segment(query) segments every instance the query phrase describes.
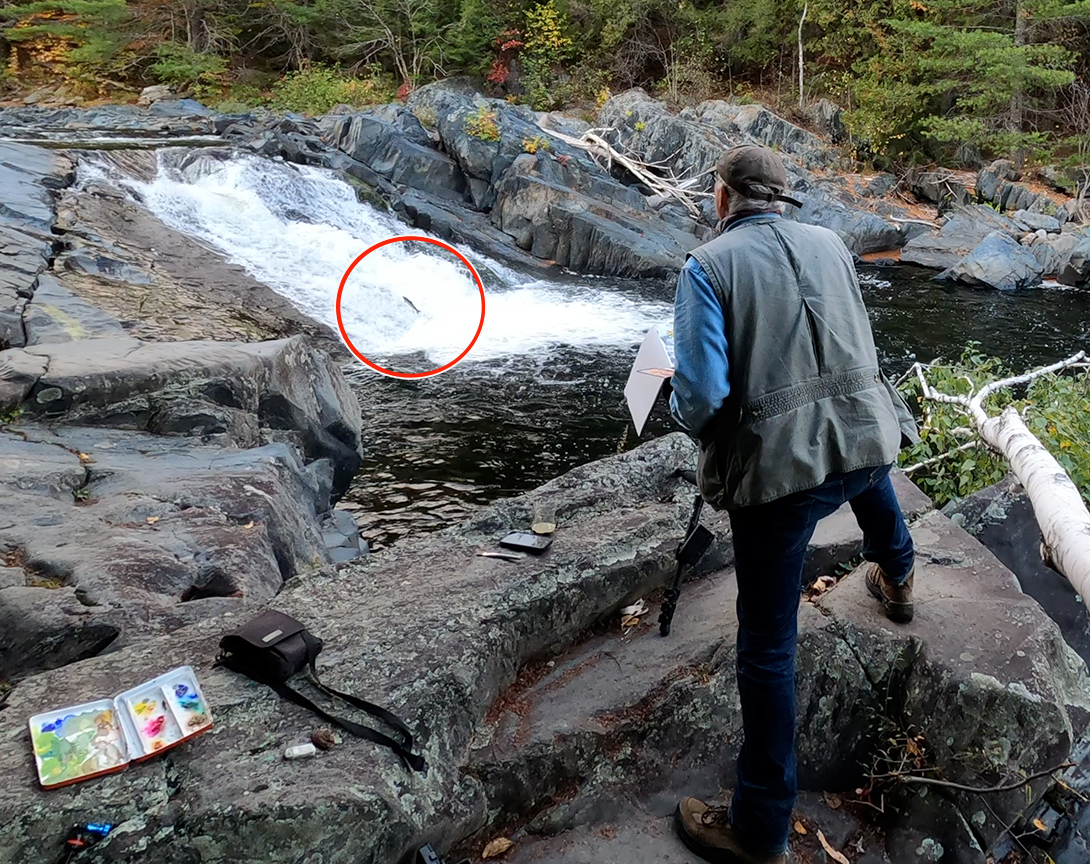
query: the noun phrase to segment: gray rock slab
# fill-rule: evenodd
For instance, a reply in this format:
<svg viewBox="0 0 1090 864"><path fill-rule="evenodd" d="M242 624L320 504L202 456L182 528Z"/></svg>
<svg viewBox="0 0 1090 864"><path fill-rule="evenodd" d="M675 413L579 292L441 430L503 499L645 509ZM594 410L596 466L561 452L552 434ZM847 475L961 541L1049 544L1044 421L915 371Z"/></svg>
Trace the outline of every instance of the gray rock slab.
<svg viewBox="0 0 1090 864"><path fill-rule="evenodd" d="M126 338L89 339L0 351L0 413L20 409L28 417L142 430L157 434L207 437L219 435L239 447L257 447L278 431L294 435L306 459L327 458L335 463L337 491L344 491L361 462L360 417L356 399L337 367L303 336L263 343L195 342L148 343ZM25 370L32 368L36 359L46 367L33 382Z"/></svg>
<svg viewBox="0 0 1090 864"><path fill-rule="evenodd" d="M20 681L0 718L0 770L14 781L0 787L0 861L45 862L48 843L89 810L107 810L119 827L103 852L116 862L153 854L161 861L190 862L197 847L203 861L294 862L318 852L327 864L398 860L424 841L443 849L501 826L496 804L511 797L534 768L533 797L561 782L561 769L574 771L563 795L524 822L548 830L594 830L626 794L658 819L667 809L674 782L714 793L729 774L737 717L730 632L731 579L721 572L731 560L720 513L708 516L719 541L685 595L672 637L661 640L649 623L624 641L616 617L620 607L662 585L688 512L692 491L672 474L694 460L691 442L675 434L613 458L576 469L531 494L497 504L458 528L371 556L342 570L289 580L274 606L304 621L327 645L319 659L323 680L393 708L417 730L430 766L427 776L408 775L391 754L353 739L313 759L286 763L279 753L315 728L316 719L262 687L211 665L220 633L238 623L239 615L198 622L180 631ZM906 628L891 629L854 573L803 610L799 685L805 776L825 782L822 766L852 771L873 730L864 707L885 702L890 681L916 723L949 734L935 745L938 769L964 780L981 778L953 756L993 753L989 745L1004 724L1014 736L1002 767L1030 770L1059 755L1087 720L1076 709L1086 690L1086 672L1070 666L1057 630L988 552L936 514L928 514L912 528L921 548L918 619ZM216 720L216 731L126 772L49 794L36 790L23 723L37 709L115 690L184 661L196 666ZM556 503L561 527L548 554L514 563L476 557L506 532L527 524L535 499ZM536 687L538 695L522 747L505 705ZM518 674L537 668L555 675L553 688ZM1029 802L998 801L998 818L1009 818ZM513 772L484 775L465 769L505 763ZM717 715L716 737L695 731ZM546 747L551 725L570 730ZM595 657L596 677L577 659ZM568 679L594 680L595 687L576 688Z"/></svg>
<svg viewBox="0 0 1090 864"><path fill-rule="evenodd" d="M1022 245L1013 237L1003 231L994 231L982 240L969 255L935 277L939 280L959 283L976 287L992 288L1003 291L1009 291L1032 287L1039 284L1045 268L1030 248Z"/></svg>
<svg viewBox="0 0 1090 864"><path fill-rule="evenodd" d="M92 304L74 295L50 274L44 273L39 276L33 297L28 303L23 315L27 346L108 337L125 337L125 332L119 321Z"/></svg>
<svg viewBox="0 0 1090 864"><path fill-rule="evenodd" d="M1013 236L1019 233L1017 226L1009 219L987 207L978 205L971 207L955 209L952 215L937 232L921 235L908 242L901 251L901 262L939 269L946 269L955 265L960 259L969 254L993 231L1002 231Z"/></svg>
<svg viewBox="0 0 1090 864"><path fill-rule="evenodd" d="M1066 641L1084 660L1090 663L1090 616L1078 595L1066 578L1044 564L1040 554L1040 531L1027 496L1019 483L1011 477L1004 481L947 505L942 511L982 543L1009 569L1016 575L1023 591L1036 600L1059 627Z"/></svg>
<svg viewBox="0 0 1090 864"><path fill-rule="evenodd" d="M0 614L8 623L0 631L0 678L11 678L70 662L102 649L103 632L120 645L170 630L208 612L207 598L223 598L228 608L269 601L287 578L314 570L329 561L319 530L319 514L326 505L293 451L283 444L238 451L110 429L68 428L52 431L25 425L14 434L0 434L0 492L6 500L8 518L0 523L0 546L22 562L28 586L38 581L69 594L40 588L16 594L0 593ZM71 604L58 606L58 598L70 596Z"/></svg>

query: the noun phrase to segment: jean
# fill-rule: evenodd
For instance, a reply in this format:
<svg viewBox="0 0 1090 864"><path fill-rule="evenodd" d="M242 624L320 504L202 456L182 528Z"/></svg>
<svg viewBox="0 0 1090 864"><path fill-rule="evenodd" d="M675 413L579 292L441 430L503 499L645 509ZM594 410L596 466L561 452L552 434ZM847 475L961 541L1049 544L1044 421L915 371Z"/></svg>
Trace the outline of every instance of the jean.
<svg viewBox="0 0 1090 864"><path fill-rule="evenodd" d="M737 676L743 719L744 739L737 767L737 782L730 812L731 825L741 841L754 855L777 855L786 849L791 815L797 792L795 741L796 694L795 665L799 607L805 554L817 522L848 501L864 535L863 555L898 583L906 579L913 566L914 548L886 466L830 475L821 486L763 504L730 512L738 590Z"/></svg>

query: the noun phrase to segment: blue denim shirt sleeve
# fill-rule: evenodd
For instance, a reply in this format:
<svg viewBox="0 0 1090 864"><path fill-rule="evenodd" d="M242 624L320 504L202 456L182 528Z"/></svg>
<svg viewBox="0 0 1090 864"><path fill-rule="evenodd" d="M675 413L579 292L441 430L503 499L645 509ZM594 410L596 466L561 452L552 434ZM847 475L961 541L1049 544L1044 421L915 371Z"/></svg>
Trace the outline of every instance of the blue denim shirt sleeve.
<svg viewBox="0 0 1090 864"><path fill-rule="evenodd" d="M723 308L706 273L695 259L689 258L679 276L675 303L674 326L675 369L672 381L671 412L679 424L691 434L697 435L723 405L730 392L727 336Z"/></svg>

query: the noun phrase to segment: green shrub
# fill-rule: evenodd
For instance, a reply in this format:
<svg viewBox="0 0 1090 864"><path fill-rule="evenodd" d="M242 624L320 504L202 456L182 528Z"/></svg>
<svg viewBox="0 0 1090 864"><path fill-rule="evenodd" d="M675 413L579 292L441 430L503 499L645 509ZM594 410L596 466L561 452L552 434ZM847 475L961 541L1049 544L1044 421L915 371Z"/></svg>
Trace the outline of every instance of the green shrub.
<svg viewBox="0 0 1090 864"><path fill-rule="evenodd" d="M213 86L220 83L221 77L227 70L226 59L214 53L198 52L178 43L168 42L157 46L155 50L156 61L151 65L150 70L158 82L176 88L198 85Z"/></svg>
<svg viewBox="0 0 1090 864"><path fill-rule="evenodd" d="M307 69L290 72L274 85L269 105L274 109L312 115L328 113L335 105L342 104L359 107L392 101L396 91L391 82L376 75L365 78L346 77L329 67L314 65Z"/></svg>
<svg viewBox="0 0 1090 864"><path fill-rule="evenodd" d="M498 141L502 138L495 111L490 110L487 106L482 105L466 117L464 124L465 131L470 135L479 139L489 141Z"/></svg>
<svg viewBox="0 0 1090 864"><path fill-rule="evenodd" d="M261 89L255 86L235 83L231 86L221 101L215 104L215 110L221 113L243 113L265 104L266 98Z"/></svg>
<svg viewBox="0 0 1090 864"><path fill-rule="evenodd" d="M523 139L522 145L523 151L532 154L534 154L540 151L546 152L550 150L550 145L548 139L543 136L537 135Z"/></svg>
<svg viewBox="0 0 1090 864"><path fill-rule="evenodd" d="M911 472L912 479L940 506L953 499L964 497L1003 479L1010 469L1007 461L981 443L958 453L955 449L975 439L954 430L970 428L969 416L963 406L930 402L924 405L918 379L913 375L900 387L902 394L922 414L926 406L927 418L921 427L921 442L901 452L900 464L905 467L939 457L937 461ZM1052 375L1036 380L1020 391L1001 390L985 401L984 408L992 417L1010 404L1024 413L1027 425L1067 472L1086 498L1090 501L1090 373ZM956 363L949 365L934 364L925 370L929 386L934 390L952 395L969 395L988 383L1014 374L999 361L978 353L976 343L971 343Z"/></svg>

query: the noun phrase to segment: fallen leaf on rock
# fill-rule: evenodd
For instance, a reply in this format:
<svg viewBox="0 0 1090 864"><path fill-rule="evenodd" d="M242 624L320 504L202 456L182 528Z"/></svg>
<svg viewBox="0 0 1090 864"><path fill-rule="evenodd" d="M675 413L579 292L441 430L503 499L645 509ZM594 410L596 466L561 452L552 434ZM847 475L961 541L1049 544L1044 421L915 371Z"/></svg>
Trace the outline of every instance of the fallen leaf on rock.
<svg viewBox="0 0 1090 864"><path fill-rule="evenodd" d="M812 589L815 594L820 594L832 587L836 585L836 581L835 577L829 576L821 576L813 584Z"/></svg>
<svg viewBox="0 0 1090 864"><path fill-rule="evenodd" d="M799 821L795 821L794 826L794 830L796 834L802 835L806 835L808 832L805 826Z"/></svg>
<svg viewBox="0 0 1090 864"><path fill-rule="evenodd" d="M81 463L93 463L96 461L88 454L83 452L79 452L78 457Z"/></svg>
<svg viewBox="0 0 1090 864"><path fill-rule="evenodd" d="M250 529L254 527L254 523L252 520L243 526L242 525L243 529Z"/></svg>
<svg viewBox="0 0 1090 864"><path fill-rule="evenodd" d="M630 606L625 607L621 609L622 616L634 616L638 617L644 615L647 611L647 606L644 600L641 599L636 603Z"/></svg>
<svg viewBox="0 0 1090 864"><path fill-rule="evenodd" d="M149 524L154 524L159 521L160 517L156 516L151 517L147 517L146 522Z"/></svg>
<svg viewBox="0 0 1090 864"><path fill-rule="evenodd" d="M823 794L824 800L828 807L835 810L841 808L842 802L839 796L827 792Z"/></svg>
<svg viewBox="0 0 1090 864"><path fill-rule="evenodd" d="M485 847L482 853L482 858L487 859L501 856L515 846L514 842L508 838L504 837L499 837L489 842Z"/></svg>
<svg viewBox="0 0 1090 864"><path fill-rule="evenodd" d="M818 840L828 856L839 864L850 864L849 859L839 851L835 850L819 829L817 833Z"/></svg>
<svg viewBox="0 0 1090 864"><path fill-rule="evenodd" d="M640 622L640 618L634 615L629 615L622 618L621 624L622 628L628 629L637 626Z"/></svg>
<svg viewBox="0 0 1090 864"><path fill-rule="evenodd" d="M1048 831L1047 825L1040 819L1038 818L1033 820L1033 826L1043 833Z"/></svg>

